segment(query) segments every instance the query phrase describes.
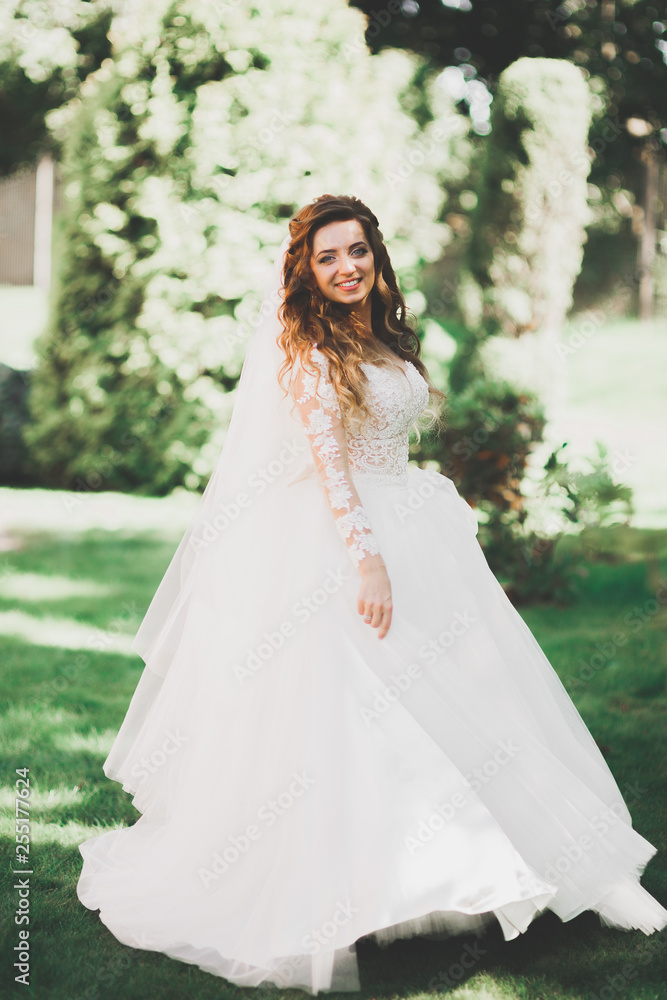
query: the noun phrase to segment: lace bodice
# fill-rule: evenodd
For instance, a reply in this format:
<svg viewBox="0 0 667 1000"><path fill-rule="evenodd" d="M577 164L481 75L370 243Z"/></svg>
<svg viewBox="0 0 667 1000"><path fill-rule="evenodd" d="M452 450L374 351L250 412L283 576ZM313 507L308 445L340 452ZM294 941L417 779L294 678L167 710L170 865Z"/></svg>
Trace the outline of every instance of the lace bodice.
<svg viewBox="0 0 667 1000"><path fill-rule="evenodd" d="M315 467L321 479L339 531L347 546L354 565L358 567L366 555L379 554L379 548L354 483L401 484L407 482L409 428L428 403L428 386L412 363L407 362L404 372L363 362L362 367L367 377L367 398L371 416L346 434L336 393L328 374L328 359L314 345L309 355L317 374L312 374L298 363L293 374L292 392L312 449Z"/></svg>
<svg viewBox="0 0 667 1000"><path fill-rule="evenodd" d="M347 435L348 456L352 474L355 479L363 476L366 481L371 477L378 483L404 483L407 477L409 428L425 408L429 397L427 384L414 366L407 361L404 375L394 370L367 363L361 364L368 379L369 405L373 415L360 429Z"/></svg>

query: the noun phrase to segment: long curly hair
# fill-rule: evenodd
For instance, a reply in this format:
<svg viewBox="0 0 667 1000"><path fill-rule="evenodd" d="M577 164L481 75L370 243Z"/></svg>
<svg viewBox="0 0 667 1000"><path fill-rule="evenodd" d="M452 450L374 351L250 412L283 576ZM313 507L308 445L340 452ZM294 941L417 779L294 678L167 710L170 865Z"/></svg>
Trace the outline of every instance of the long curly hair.
<svg viewBox="0 0 667 1000"><path fill-rule="evenodd" d="M437 404L425 412L431 416L429 427L435 423L440 430L443 421L436 401L446 399L445 395L431 383L426 367L420 358L421 344L417 334L408 321L408 311L391 264L377 218L369 208L356 197L324 194L304 207L291 219L289 226L291 241L286 253L283 274L284 300L279 310L283 330L277 341L286 357L277 377L285 393L284 378L298 360L307 371L319 376L308 357L312 344L316 345L329 362L329 376L337 395L344 423L349 425L370 415L365 396L366 376L360 364L367 362L389 367L402 367L393 357L411 362L424 378L429 388L429 400ZM373 255L375 280L371 295L371 334L353 311L325 297L318 288L311 266L314 234L330 222L356 220L361 224Z"/></svg>

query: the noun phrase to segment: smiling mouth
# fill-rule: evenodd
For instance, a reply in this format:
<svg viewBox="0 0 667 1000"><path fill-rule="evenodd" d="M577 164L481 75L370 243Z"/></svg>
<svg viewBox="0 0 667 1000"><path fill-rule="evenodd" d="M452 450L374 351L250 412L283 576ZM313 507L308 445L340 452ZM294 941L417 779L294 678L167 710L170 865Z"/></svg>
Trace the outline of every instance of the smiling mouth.
<svg viewBox="0 0 667 1000"><path fill-rule="evenodd" d="M347 289L351 289L357 287L357 285L361 283L362 278L357 278L359 279L354 279L346 282L338 283L337 287Z"/></svg>

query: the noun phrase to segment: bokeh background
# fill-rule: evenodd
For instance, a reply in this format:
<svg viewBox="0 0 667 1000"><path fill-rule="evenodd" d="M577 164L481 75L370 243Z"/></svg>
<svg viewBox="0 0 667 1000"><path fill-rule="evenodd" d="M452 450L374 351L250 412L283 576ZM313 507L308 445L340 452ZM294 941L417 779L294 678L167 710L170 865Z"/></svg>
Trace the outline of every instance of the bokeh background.
<svg viewBox="0 0 667 1000"><path fill-rule="evenodd" d="M479 516L479 538L491 566L543 646L606 756L642 833L665 847L665 606L667 602L667 468L664 445L667 381L667 6L654 0L383 0L349 3L344 0L6 0L0 14L0 627L4 655L2 804L12 809L16 767L31 767L35 808L32 835L44 882L35 901L39 997L202 996L243 993L162 957L120 946L75 899L79 842L94 831L137 819L126 797L100 771L142 669L129 644L221 452L249 335L275 254L296 209L322 192L356 194L378 214L434 382L447 393L446 433L412 435L410 461L450 476ZM565 926L545 916L509 949L490 938L486 957L449 990L457 997L658 997L665 971L665 941L603 931L590 913ZM380 955L364 949L370 996L438 992L461 944L398 943ZM667 903L667 867L659 854L646 871L646 886ZM3 844L14 844L14 812L1 819ZM78 960L60 963L63 947Z"/></svg>

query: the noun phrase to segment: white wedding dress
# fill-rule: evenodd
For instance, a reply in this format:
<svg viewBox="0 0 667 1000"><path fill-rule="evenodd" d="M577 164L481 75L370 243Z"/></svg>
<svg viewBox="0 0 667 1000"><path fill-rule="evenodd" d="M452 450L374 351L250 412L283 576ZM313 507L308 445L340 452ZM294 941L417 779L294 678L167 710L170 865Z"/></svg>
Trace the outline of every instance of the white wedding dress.
<svg viewBox="0 0 667 1000"><path fill-rule="evenodd" d="M593 909L605 925L650 933L667 925L667 912L638 882L656 848L632 828L629 812L608 766L552 667L491 572L477 541L475 516L447 477L408 466L408 431L429 400L425 381L411 363L394 368L365 364L373 417L346 438L324 357L314 348L311 357L322 374L317 395L315 375L297 370L298 411L312 449L297 475L275 475L282 520L268 528L256 514L262 491L230 530L212 532L150 656L103 770L130 792L142 816L130 827L114 829L83 842L78 897L126 945L164 952L245 987L269 983L317 991L359 989L355 942L367 934L382 942L418 934L474 932L497 920L506 939L517 937L546 908L565 921ZM382 640L357 612L360 559L381 552L391 582L394 611L390 631ZM282 461L293 474L288 448Z"/></svg>

